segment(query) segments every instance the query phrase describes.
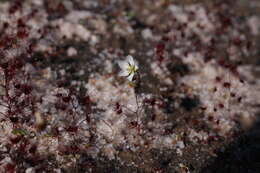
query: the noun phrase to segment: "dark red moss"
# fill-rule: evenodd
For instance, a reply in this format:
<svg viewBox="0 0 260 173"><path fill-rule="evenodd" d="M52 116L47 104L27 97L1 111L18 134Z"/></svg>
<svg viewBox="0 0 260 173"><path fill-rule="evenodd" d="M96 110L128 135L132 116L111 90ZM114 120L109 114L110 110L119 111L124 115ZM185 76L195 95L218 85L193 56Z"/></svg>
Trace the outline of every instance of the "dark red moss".
<svg viewBox="0 0 260 173"><path fill-rule="evenodd" d="M7 163L4 168L5 168L5 172L8 173L15 173L15 168L17 167L13 164L9 163Z"/></svg>
<svg viewBox="0 0 260 173"><path fill-rule="evenodd" d="M35 154L37 149L37 145L32 145L29 149L29 153L34 154Z"/></svg>
<svg viewBox="0 0 260 173"><path fill-rule="evenodd" d="M121 114L122 113L122 109L120 104L117 102L115 106L115 110L117 114Z"/></svg>
<svg viewBox="0 0 260 173"><path fill-rule="evenodd" d="M9 27L9 23L8 22L4 22L3 25L3 29L5 30Z"/></svg>
<svg viewBox="0 0 260 173"><path fill-rule="evenodd" d="M186 97L181 99L181 104L180 105L186 109L188 111L192 110L194 108L199 105L199 100L196 98L192 98Z"/></svg>
<svg viewBox="0 0 260 173"><path fill-rule="evenodd" d="M154 112L151 116L151 121L155 121L156 117L156 114Z"/></svg>
<svg viewBox="0 0 260 173"><path fill-rule="evenodd" d="M242 101L242 97L238 97L237 101L240 102Z"/></svg>
<svg viewBox="0 0 260 173"><path fill-rule="evenodd" d="M164 56L163 56L165 48L165 44L164 43L160 43L156 46L155 50L156 60L159 64L164 60Z"/></svg>
<svg viewBox="0 0 260 173"><path fill-rule="evenodd" d="M24 29L20 29L19 31L18 29L17 36L19 39L24 39L28 37L29 36L28 32Z"/></svg>
<svg viewBox="0 0 260 173"><path fill-rule="evenodd" d="M145 99L144 102L145 103L150 105L153 106L156 104L156 99L154 98L150 98L152 99Z"/></svg>
<svg viewBox="0 0 260 173"><path fill-rule="evenodd" d="M19 143L22 138L22 136L20 135L18 136L17 136L9 138L9 139L12 144L16 144Z"/></svg>
<svg viewBox="0 0 260 173"><path fill-rule="evenodd" d="M55 108L59 110L63 110L63 111L67 109L67 105L62 103L55 103Z"/></svg>
<svg viewBox="0 0 260 173"><path fill-rule="evenodd" d="M92 103L91 98L90 100L90 96L86 95L88 96L81 97L80 100L83 105L88 105Z"/></svg>
<svg viewBox="0 0 260 173"><path fill-rule="evenodd" d="M18 117L9 117L10 121L13 123L18 123L19 119Z"/></svg>
<svg viewBox="0 0 260 173"><path fill-rule="evenodd" d="M69 96L65 97L62 97L62 100L67 103L71 101L71 97Z"/></svg>
<svg viewBox="0 0 260 173"><path fill-rule="evenodd" d="M224 105L221 103L218 104L219 108L224 108Z"/></svg>
<svg viewBox="0 0 260 173"><path fill-rule="evenodd" d="M235 44L237 46L241 46L242 42L243 41L239 38L234 38L233 40L233 44Z"/></svg>
<svg viewBox="0 0 260 173"><path fill-rule="evenodd" d="M21 19L18 19L17 23L17 27L21 29L27 28L26 27L26 23L25 25L24 19L20 18Z"/></svg>
<svg viewBox="0 0 260 173"><path fill-rule="evenodd" d="M208 116L208 121L213 121L214 120L213 116Z"/></svg>
<svg viewBox="0 0 260 173"><path fill-rule="evenodd" d="M25 95L29 95L32 91L32 87L31 86L27 84L23 84L21 87L21 89Z"/></svg>
<svg viewBox="0 0 260 173"><path fill-rule="evenodd" d="M76 126L70 126L67 128L66 129L67 132L76 133L78 132L78 127Z"/></svg>
<svg viewBox="0 0 260 173"><path fill-rule="evenodd" d="M208 107L200 107L201 110L205 111L207 108Z"/></svg>
<svg viewBox="0 0 260 173"><path fill-rule="evenodd" d="M131 121L129 124L129 128L134 128L138 127L138 122L136 121Z"/></svg>
<svg viewBox="0 0 260 173"><path fill-rule="evenodd" d="M230 88L231 86L232 85L228 82L224 82L223 85L225 88Z"/></svg>
<svg viewBox="0 0 260 173"><path fill-rule="evenodd" d="M236 95L236 94L232 92L230 95L232 96L230 97L235 97Z"/></svg>

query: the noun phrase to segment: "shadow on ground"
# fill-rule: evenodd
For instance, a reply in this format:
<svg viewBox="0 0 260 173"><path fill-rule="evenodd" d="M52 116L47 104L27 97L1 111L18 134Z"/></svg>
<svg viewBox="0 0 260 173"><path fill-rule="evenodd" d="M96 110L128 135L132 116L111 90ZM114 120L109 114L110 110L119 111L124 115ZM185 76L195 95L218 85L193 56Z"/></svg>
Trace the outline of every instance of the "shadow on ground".
<svg viewBox="0 0 260 173"><path fill-rule="evenodd" d="M250 130L240 137L226 148L225 151L221 152L218 153L218 157L208 166L202 169L201 173L259 173L260 171L260 121L258 121Z"/></svg>

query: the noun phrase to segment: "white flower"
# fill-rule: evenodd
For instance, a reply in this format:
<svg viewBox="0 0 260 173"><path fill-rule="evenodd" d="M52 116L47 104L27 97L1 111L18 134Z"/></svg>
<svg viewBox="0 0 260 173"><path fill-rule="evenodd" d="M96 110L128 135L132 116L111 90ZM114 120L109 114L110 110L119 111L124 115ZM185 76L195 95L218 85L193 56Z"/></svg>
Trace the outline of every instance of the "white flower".
<svg viewBox="0 0 260 173"><path fill-rule="evenodd" d="M136 61L134 61L133 57L130 55L127 56L125 61L119 61L118 64L120 66L121 70L119 74L119 76L123 76L128 77L126 78L130 81L132 81L134 76L138 69L138 66Z"/></svg>

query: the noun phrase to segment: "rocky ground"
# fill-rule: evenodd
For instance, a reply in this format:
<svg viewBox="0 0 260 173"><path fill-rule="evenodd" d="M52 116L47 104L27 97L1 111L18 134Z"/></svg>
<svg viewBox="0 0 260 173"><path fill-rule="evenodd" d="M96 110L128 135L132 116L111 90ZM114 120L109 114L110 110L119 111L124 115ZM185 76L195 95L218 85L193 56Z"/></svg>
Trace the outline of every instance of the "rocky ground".
<svg viewBox="0 0 260 173"><path fill-rule="evenodd" d="M260 99L260 63L259 59L260 37L260 4L257 0L217 1L195 0L58 0L16 0L12 1L0 0L0 54L1 58L0 99L0 172L24 172L28 173L45 172L134 173L202 173L229 172L233 173L259 172L260 168L259 127L258 123ZM133 56L139 68L132 82L119 74L118 62L125 60L127 55Z"/></svg>

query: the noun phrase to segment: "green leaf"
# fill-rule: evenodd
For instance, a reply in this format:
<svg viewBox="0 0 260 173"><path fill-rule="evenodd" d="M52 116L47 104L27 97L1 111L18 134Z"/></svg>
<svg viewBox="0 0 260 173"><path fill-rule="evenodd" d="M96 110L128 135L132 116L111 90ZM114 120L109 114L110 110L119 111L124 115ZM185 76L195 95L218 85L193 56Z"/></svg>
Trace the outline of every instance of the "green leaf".
<svg viewBox="0 0 260 173"><path fill-rule="evenodd" d="M129 12L125 15L129 18L127 19L132 19L135 15L136 14L132 11Z"/></svg>
<svg viewBox="0 0 260 173"><path fill-rule="evenodd" d="M21 129L17 128L19 129L15 129L11 132L15 135L19 135L23 136L27 134L27 132L25 130Z"/></svg>

